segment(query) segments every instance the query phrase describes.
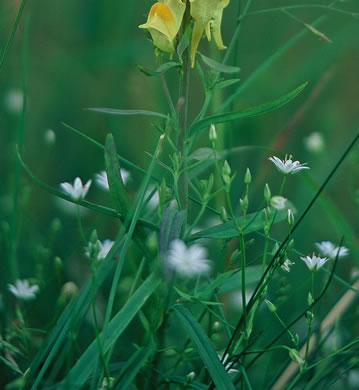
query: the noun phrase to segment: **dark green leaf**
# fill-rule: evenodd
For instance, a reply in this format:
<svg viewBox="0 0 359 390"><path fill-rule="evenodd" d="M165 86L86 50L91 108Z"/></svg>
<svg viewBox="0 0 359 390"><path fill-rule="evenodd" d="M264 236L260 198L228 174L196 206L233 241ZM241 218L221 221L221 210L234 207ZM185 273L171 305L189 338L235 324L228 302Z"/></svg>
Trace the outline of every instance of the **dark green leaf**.
<svg viewBox="0 0 359 390"><path fill-rule="evenodd" d="M122 368L120 373L115 382L114 385L116 389L127 389L135 378L137 374L143 366L151 354L153 349L147 348L141 348L134 353Z"/></svg>
<svg viewBox="0 0 359 390"><path fill-rule="evenodd" d="M120 165L118 157L117 149L112 134L108 134L106 138L105 145L105 164L108 181L111 197L113 201L115 208L124 218L127 214L129 209L129 203L120 170Z"/></svg>
<svg viewBox="0 0 359 390"><path fill-rule="evenodd" d="M173 309L179 319L182 326L186 333L190 338L206 368L207 368L208 372L216 386L216 389L221 390L234 390L235 388L229 376L221 362L211 342L198 322L194 318L190 312L182 305L175 305Z"/></svg>
<svg viewBox="0 0 359 390"><path fill-rule="evenodd" d="M98 336L100 339L102 344L103 352L107 353L111 347L117 340L144 304L160 283L160 279L155 274L151 274L129 299L118 313L113 318ZM58 387L58 389L68 389L69 384L74 388L81 388L87 380L94 369L96 365L99 353L97 340L94 340L84 353L80 357L70 371L62 383Z"/></svg>
<svg viewBox="0 0 359 390"><path fill-rule="evenodd" d="M252 107L241 112L231 112L227 113L219 114L199 120L192 125L189 130L189 135L200 135L205 129L209 129L210 125L220 123L237 120L238 119L256 116L276 109L282 106L287 103L293 99L306 87L307 83L306 82L295 89L286 95L279 98L271 102L263 104L259 106Z"/></svg>

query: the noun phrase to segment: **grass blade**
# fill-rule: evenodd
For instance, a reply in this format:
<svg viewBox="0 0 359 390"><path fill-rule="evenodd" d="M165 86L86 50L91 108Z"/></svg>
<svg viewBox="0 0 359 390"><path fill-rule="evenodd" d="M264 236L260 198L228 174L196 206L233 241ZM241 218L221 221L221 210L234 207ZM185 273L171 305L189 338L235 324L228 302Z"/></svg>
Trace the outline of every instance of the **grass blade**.
<svg viewBox="0 0 359 390"><path fill-rule="evenodd" d="M175 305L173 308L183 328L191 339L210 375L218 390L234 390L235 388L232 382L220 360L211 342L197 321L193 317L191 313L182 305Z"/></svg>

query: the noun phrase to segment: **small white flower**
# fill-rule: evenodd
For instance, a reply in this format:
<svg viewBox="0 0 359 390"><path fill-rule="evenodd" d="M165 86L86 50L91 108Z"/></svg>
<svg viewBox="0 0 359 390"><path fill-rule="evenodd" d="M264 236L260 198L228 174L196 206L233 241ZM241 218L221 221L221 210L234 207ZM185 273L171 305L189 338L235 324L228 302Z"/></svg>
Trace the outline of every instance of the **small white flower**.
<svg viewBox="0 0 359 390"><path fill-rule="evenodd" d="M230 360L228 354L226 354L223 359L223 361L222 363L225 369L228 373L230 375L232 375L237 373L240 371L237 369L231 368L229 368L234 366ZM222 356L224 355L218 355L219 358L222 362Z"/></svg>
<svg viewBox="0 0 359 390"><path fill-rule="evenodd" d="M96 242L91 242L91 240L85 248L85 253L86 257L91 258L89 259L94 258L98 260L103 260L111 249L114 243L114 241L107 239L102 242L100 240L96 240Z"/></svg>
<svg viewBox="0 0 359 390"><path fill-rule="evenodd" d="M107 191L109 190L109 187L107 175L106 171L100 171L102 172L96 174L95 176L95 180L98 186ZM121 167L120 171L123 182L126 186L126 184L130 178L130 172L129 172Z"/></svg>
<svg viewBox="0 0 359 390"><path fill-rule="evenodd" d="M302 164L301 165L299 161L292 161L291 156L288 157L290 158L284 157L286 158L282 161L277 157L273 156L268 159L273 162L279 171L285 175L288 175L296 173L304 169L310 169L310 168L306 166L305 167L306 163Z"/></svg>
<svg viewBox="0 0 359 390"><path fill-rule="evenodd" d="M23 107L24 101L24 97L23 92L19 89L13 88L8 91L5 96L4 102L5 106L8 111L9 112L15 114L20 113Z"/></svg>
<svg viewBox="0 0 359 390"><path fill-rule="evenodd" d="M336 246L336 245L329 241L323 241L319 243L314 243L317 247L321 254L329 258L334 259L338 256L338 258L343 257L348 255L349 251L345 246L340 247Z"/></svg>
<svg viewBox="0 0 359 390"><path fill-rule="evenodd" d="M281 269L287 272L290 272L290 267L296 263L291 261L292 260L286 259L282 265L281 264Z"/></svg>
<svg viewBox="0 0 359 390"><path fill-rule="evenodd" d="M97 260L101 260L105 258L112 247L114 243L114 241L107 239L102 242L100 242L100 247L99 251L97 255Z"/></svg>
<svg viewBox="0 0 359 390"><path fill-rule="evenodd" d="M11 293L19 299L26 300L32 300L36 298L36 294L39 290L39 286L38 285L34 285L30 286L28 280L18 280L20 279L16 280L15 285L9 284L8 286Z"/></svg>
<svg viewBox="0 0 359 390"><path fill-rule="evenodd" d="M328 258L321 258L320 256L316 256L313 252L313 254L312 256L300 257L306 264L310 270L314 272L316 271L324 265L328 260Z"/></svg>
<svg viewBox="0 0 359 390"><path fill-rule="evenodd" d="M285 208L287 203L287 199L281 196L274 196L270 199L270 203L271 207L272 207L277 210L281 210Z"/></svg>
<svg viewBox="0 0 359 390"><path fill-rule="evenodd" d="M170 247L166 258L167 264L170 269L185 277L192 277L194 276L208 273L210 270L210 262L207 258L207 253L206 249L196 244L189 247L180 239L175 239L170 243Z"/></svg>
<svg viewBox="0 0 359 390"><path fill-rule="evenodd" d="M74 181L73 185L69 183L65 182L60 184L60 186L64 192L65 193L70 196L73 200L78 201L84 199L90 187L92 181L90 180L84 185L83 185L81 180L78 176Z"/></svg>
<svg viewBox="0 0 359 390"><path fill-rule="evenodd" d="M304 138L304 143L307 149L312 152L316 153L322 151L324 147L324 140L322 134L318 132L312 132L308 137Z"/></svg>

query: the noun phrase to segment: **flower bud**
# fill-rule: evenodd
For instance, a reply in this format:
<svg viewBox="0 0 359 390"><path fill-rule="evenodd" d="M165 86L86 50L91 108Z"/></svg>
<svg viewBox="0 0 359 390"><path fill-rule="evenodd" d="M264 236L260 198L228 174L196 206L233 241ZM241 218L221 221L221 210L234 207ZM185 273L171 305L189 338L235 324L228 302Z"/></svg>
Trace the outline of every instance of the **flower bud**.
<svg viewBox="0 0 359 390"><path fill-rule="evenodd" d="M277 309L276 309L275 305L271 302L269 300L265 299L265 303L267 304L268 308L271 312L276 312Z"/></svg>
<svg viewBox="0 0 359 390"><path fill-rule="evenodd" d="M209 139L211 142L215 142L216 141L218 137L217 136L216 128L214 124L211 124L210 126L209 135Z"/></svg>
<svg viewBox="0 0 359 390"><path fill-rule="evenodd" d="M303 359L300 355L298 351L295 349L290 349L289 351L289 355L291 359L301 366L305 363Z"/></svg>
<svg viewBox="0 0 359 390"><path fill-rule="evenodd" d="M240 205L244 214L246 214L248 207L248 197L246 196L242 199L240 199Z"/></svg>
<svg viewBox="0 0 359 390"><path fill-rule="evenodd" d="M264 191L264 199L268 202L270 201L271 197L271 191L268 184L266 183Z"/></svg>
<svg viewBox="0 0 359 390"><path fill-rule="evenodd" d="M270 203L271 207L272 207L277 210L281 210L285 208L287 201L287 199L281 196L274 196L270 199Z"/></svg>
<svg viewBox="0 0 359 390"><path fill-rule="evenodd" d="M288 223L290 226L294 225L295 220L293 211L289 208L288 210L287 219Z"/></svg>
<svg viewBox="0 0 359 390"><path fill-rule="evenodd" d="M250 168L247 168L244 178L244 182L247 186L248 185L250 184L252 180L251 173L249 169Z"/></svg>

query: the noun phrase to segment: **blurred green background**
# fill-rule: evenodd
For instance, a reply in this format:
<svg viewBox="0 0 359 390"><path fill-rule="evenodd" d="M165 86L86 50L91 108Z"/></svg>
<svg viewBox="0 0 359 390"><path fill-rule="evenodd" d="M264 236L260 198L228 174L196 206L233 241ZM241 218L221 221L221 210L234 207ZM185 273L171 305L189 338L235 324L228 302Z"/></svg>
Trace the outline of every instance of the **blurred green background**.
<svg viewBox="0 0 359 390"><path fill-rule="evenodd" d="M10 255L9 239L13 225L17 130L22 127L21 114L23 82L25 78L27 106L24 123L23 158L37 176L53 187L79 176L86 181L105 168L102 152L65 128L61 122L70 124L103 144L107 132L113 132L120 154L144 169L148 166L158 135L151 119L144 117L111 117L83 110L88 107L103 107L150 110L165 113L169 111L159 78L146 76L137 69L138 64L155 70L157 66L152 44L137 26L145 21L152 1L44 1L28 1L14 41L0 75L0 185L1 259ZM243 21L236 56L229 63L241 66L240 81L245 82L273 54L301 31L305 31L289 49L285 51L241 92L229 109L238 111L279 98L307 80L309 86L293 101L276 111L217 128L223 148L247 146L259 146L269 149L253 148L233 153L230 159L232 169L238 172L232 196L237 200L243 193L242 178L246 168L250 167L254 181L250 197L250 212L262 202L264 183L269 182L273 193L279 192L280 176L267 159L272 153L281 156L288 153L311 167L310 175L299 175L288 179L285 194L302 212L359 129L359 20L349 15L314 7L289 10L293 15L309 25L324 15L316 27L332 41L321 40L300 22L279 11L250 15ZM47 294L40 296L40 302L48 307L49 297L55 300L63 281L71 280L80 286L89 277L78 232L74 215L56 199L30 180L24 172L20 174L16 230L17 244L15 252L21 277L46 277L55 282L46 284ZM296 234L296 248L306 254L314 250L313 242L330 239L338 243L343 234L353 256L339 264L338 275L349 281L359 259L358 191L359 187L359 153L357 147L335 175L321 199ZM100 239L116 237L119 225L117 220L89 212L83 217L87 233L96 227ZM3 50L13 24L20 2L12 0L2 0L0 7L0 49ZM224 14L222 27L224 43L228 45L235 28L239 2L232 0ZM194 119L201 106L204 96L198 76L194 70L191 75L190 118ZM271 7L296 5L302 2L256 0L249 12ZM217 51L214 45L203 40L199 51L221 62L224 53ZM109 196L93 185L88 200L111 206ZM166 76L174 100L178 93L177 71L171 69ZM52 275L54 256L60 256L64 266L60 282ZM40 306L35 306L38 316L33 326L49 322L54 309L44 313ZM133 174L128 189L131 195L139 188L142 176L125 166ZM337 7L359 13L358 1L337 2ZM212 115L233 88L218 93L211 109ZM323 145L312 145L313 133L317 133ZM319 1L307 4L328 5L327 1ZM208 146L207 136L203 136L201 145ZM28 29L28 44L26 48L26 25ZM213 248L213 259L218 248Z"/></svg>

